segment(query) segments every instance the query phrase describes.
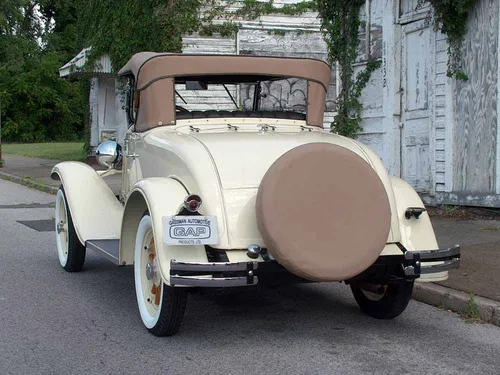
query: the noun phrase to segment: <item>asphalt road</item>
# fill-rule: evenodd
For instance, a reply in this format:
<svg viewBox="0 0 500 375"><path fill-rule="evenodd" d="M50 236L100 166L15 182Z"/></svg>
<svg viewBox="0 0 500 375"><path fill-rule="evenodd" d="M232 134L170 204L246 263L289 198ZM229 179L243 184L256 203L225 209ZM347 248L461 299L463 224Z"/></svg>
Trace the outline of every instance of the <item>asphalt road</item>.
<svg viewBox="0 0 500 375"><path fill-rule="evenodd" d="M0 180L0 374L113 374L140 373L149 374L468 374L500 374L500 328L487 324L466 324L455 314L413 301L403 315L393 321L378 321L361 314L348 288L338 284L309 284L224 295L191 295L183 325L176 337L155 338L143 327L136 306L132 268L118 268L92 253L88 253L85 270L77 274L66 273L58 264L53 231L37 231L17 221L35 221L28 224L42 230L48 224L40 221L53 219L53 196Z"/></svg>

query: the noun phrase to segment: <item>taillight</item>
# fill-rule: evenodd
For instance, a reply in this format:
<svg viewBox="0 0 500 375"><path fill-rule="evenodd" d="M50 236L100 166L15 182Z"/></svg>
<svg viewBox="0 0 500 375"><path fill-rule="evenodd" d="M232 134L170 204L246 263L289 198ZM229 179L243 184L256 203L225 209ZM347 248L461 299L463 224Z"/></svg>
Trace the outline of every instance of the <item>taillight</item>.
<svg viewBox="0 0 500 375"><path fill-rule="evenodd" d="M184 205L186 209L190 212L197 212L201 206L202 204L202 200L200 196L199 195L191 194L186 197L184 201Z"/></svg>

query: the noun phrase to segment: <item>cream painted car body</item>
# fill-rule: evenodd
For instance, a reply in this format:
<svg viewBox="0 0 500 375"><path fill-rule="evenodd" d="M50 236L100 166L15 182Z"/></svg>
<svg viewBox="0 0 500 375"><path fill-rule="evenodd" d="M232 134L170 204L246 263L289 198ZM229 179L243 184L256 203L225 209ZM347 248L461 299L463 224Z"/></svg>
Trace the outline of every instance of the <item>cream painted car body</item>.
<svg viewBox="0 0 500 375"><path fill-rule="evenodd" d="M246 254L246 247L251 244L266 246L257 228L255 201L259 185L266 171L276 159L294 147L311 142L327 142L347 148L368 162L378 174L386 190L392 213L390 234L381 256L402 255L397 243L401 243L408 251L439 249L427 212L422 213L419 219L408 220L404 218L406 207L424 207L417 193L403 180L388 175L380 159L370 150L359 142L306 125L305 121L277 119L239 118L217 119L178 120L176 125L157 127L142 133L128 133L124 151L122 200L125 207L118 201L99 175L83 163L67 162L59 164L53 169L53 177L61 180L68 197L68 202L78 236L82 244L91 239L120 239L119 265L133 264L134 239L138 221L147 209L152 217L155 242L163 245L159 255L159 264L163 281L170 286L170 261L208 262L203 246L166 246L162 240L162 216L175 215L181 210L184 197L188 194L198 194L204 199L200 215L214 215L218 218L219 244L211 247L227 250L229 262L247 262L251 260ZM445 272L420 277L420 281L433 281L446 279L449 272Z"/></svg>

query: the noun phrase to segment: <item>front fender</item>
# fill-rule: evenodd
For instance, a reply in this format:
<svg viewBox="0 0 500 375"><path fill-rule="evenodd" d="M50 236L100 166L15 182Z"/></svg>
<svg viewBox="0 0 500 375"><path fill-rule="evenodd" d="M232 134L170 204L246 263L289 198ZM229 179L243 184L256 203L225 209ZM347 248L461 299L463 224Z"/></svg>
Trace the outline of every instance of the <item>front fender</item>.
<svg viewBox="0 0 500 375"><path fill-rule="evenodd" d="M136 232L140 221L145 212L148 211L153 223L153 234L156 246L160 270L163 281L170 286L170 262L173 258L178 261L207 262L207 258L204 246L180 246L164 245L163 240L162 217L176 215L182 207L183 201L188 193L182 184L171 178L163 178L155 177L141 180L135 184L126 202L122 225L119 260L121 264L133 264Z"/></svg>
<svg viewBox="0 0 500 375"><path fill-rule="evenodd" d="M118 239L120 234L120 229L123 207L107 184L96 172L93 168L84 163L71 161L59 163L53 167L51 174L51 178L55 180L60 180L64 189L69 209L78 238L82 244L91 239Z"/></svg>

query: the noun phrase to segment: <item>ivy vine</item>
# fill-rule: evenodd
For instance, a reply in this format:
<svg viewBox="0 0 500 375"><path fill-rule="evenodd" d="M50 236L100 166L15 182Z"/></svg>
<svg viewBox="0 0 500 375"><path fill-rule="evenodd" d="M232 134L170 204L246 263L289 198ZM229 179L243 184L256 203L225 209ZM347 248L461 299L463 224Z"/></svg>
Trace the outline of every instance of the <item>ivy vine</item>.
<svg viewBox="0 0 500 375"><path fill-rule="evenodd" d="M467 22L470 10L476 4L478 0L418 0L417 9L421 8L427 3L432 4L432 10L429 14L428 21L432 23L435 31L439 30L446 35L448 43L448 63L447 76L462 80L468 80L467 74L463 71L462 64L462 43L467 31Z"/></svg>
<svg viewBox="0 0 500 375"><path fill-rule="evenodd" d="M331 126L331 131L350 137L354 137L362 130L361 123L362 105L360 101L362 90L366 87L372 73L381 66L381 61L373 59L366 60L366 67L355 76L354 65L358 56L358 47L360 42L358 32L362 23L359 16L361 6L365 5L365 0L354 0L350 1L340 0L317 0L318 9L321 19L321 29L328 48L330 63L338 63L341 86L341 90L337 99L337 113Z"/></svg>
<svg viewBox="0 0 500 375"><path fill-rule="evenodd" d="M316 1L303 1L292 4L285 4L279 7L274 5L274 0L263 1L253 0L227 0L223 2L216 0L209 0L205 2L202 13L201 22L202 26L199 31L201 35L211 35L214 33L219 33L224 36L231 36L236 34L239 26L238 21L245 20L255 20L263 16L274 14L279 14L291 16L295 16L300 15L308 11L313 11L317 10ZM270 31L278 35L283 35L286 31L277 29ZM225 22L220 22L220 20L225 20Z"/></svg>

